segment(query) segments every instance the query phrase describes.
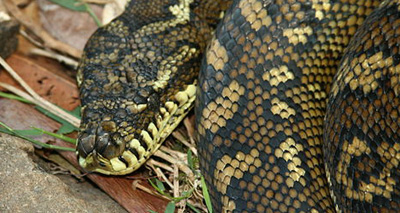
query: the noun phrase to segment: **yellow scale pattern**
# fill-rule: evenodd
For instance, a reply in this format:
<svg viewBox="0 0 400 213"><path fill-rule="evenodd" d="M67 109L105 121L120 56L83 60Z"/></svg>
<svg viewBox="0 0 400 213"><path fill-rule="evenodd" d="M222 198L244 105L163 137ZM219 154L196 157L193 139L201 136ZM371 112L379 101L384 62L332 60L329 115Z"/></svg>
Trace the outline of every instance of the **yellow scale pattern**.
<svg viewBox="0 0 400 213"><path fill-rule="evenodd" d="M379 3L375 1L340 1L332 3L327 1L291 1L282 0L274 1L242 0L235 1L233 6L228 10L207 51L200 73L196 107L200 163L204 175L209 185L214 207L218 211L257 212L334 212L335 208L330 193L325 173L322 150L323 123L330 84L344 50L357 28Z"/></svg>
<svg viewBox="0 0 400 213"><path fill-rule="evenodd" d="M367 212L400 210L399 168L400 158L399 131L399 87L400 59L398 45L400 41L399 1L384 1L376 12L371 12L381 3L377 0L299 0L235 0L214 33L216 26L225 10L233 2L226 0L131 0L125 13L110 24L98 30L87 44L78 72L78 81L80 85L83 115L77 151L82 168L106 174L123 175L136 170L160 145L190 109L196 96L195 108L200 166L209 188L215 210L233 212ZM332 87L331 97L327 106L328 93L343 53L344 57ZM324 115L328 105L328 113L324 128ZM200 60L204 58L200 70ZM361 25L369 14L366 23Z"/></svg>
<svg viewBox="0 0 400 213"><path fill-rule="evenodd" d="M324 133L324 150L327 169L328 179L331 184L331 192L337 206L337 210L344 210L348 212L398 212L400 208L400 168L399 164L400 160L400 120L399 99L400 55L399 47L400 41L400 1L386 1L367 18L350 43L334 81L328 105Z"/></svg>

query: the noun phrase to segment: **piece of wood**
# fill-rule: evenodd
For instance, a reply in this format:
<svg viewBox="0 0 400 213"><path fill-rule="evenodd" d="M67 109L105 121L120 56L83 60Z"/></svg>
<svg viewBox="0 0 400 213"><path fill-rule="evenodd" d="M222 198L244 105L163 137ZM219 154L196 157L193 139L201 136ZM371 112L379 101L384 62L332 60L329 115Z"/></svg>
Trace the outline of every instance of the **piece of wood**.
<svg viewBox="0 0 400 213"><path fill-rule="evenodd" d="M66 109L70 110L79 105L78 92L76 85L58 76L25 57L14 54L7 61L9 64L32 88L46 99ZM95 174L88 174L87 177L89 178L103 190L130 212L145 212L152 210L159 212L163 212L168 201L141 191L134 189L132 185L133 181L132 178L139 178L143 176L142 174L135 174L131 176L107 176ZM45 129L45 130L55 132L61 125L37 111L31 106L12 100L0 98L0 120L15 129L26 129L33 126ZM76 154L72 152L60 152L60 154L80 169L77 163ZM73 145L44 136L37 139L43 142L54 141L55 145L74 147ZM3 69L0 73L0 82L16 85L15 83ZM151 188L144 180L142 184Z"/></svg>

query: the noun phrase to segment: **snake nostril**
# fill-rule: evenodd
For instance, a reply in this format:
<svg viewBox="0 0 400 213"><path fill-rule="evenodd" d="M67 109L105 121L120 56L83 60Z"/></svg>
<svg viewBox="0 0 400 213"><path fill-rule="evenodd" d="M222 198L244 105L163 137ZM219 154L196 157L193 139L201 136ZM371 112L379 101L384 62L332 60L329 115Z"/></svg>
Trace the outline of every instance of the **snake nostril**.
<svg viewBox="0 0 400 213"><path fill-rule="evenodd" d="M120 156L124 150L125 146L125 144L121 138L116 134L109 133L108 131L104 131L104 129L100 128L98 129L96 140L96 146L95 148L97 153L104 157L104 158L111 159L115 157Z"/></svg>
<svg viewBox="0 0 400 213"><path fill-rule="evenodd" d="M80 156L84 157L84 158L88 157L86 156L93 151L95 147L95 135L83 133L79 138L78 143L77 150Z"/></svg>
<svg viewBox="0 0 400 213"><path fill-rule="evenodd" d="M108 146L109 146L110 140L110 135L108 133L104 132L100 132L97 136L96 145L96 151L103 156L107 158L107 156L104 156L104 152L106 151Z"/></svg>

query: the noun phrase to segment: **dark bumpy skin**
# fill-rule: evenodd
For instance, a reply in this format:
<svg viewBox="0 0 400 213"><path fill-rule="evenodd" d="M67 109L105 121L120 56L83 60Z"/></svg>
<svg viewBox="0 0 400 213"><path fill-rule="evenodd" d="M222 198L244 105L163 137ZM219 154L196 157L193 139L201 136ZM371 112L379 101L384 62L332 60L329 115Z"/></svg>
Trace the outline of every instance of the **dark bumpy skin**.
<svg viewBox="0 0 400 213"><path fill-rule="evenodd" d="M190 0L137 0L130 2L125 12L111 23L95 32L87 44L78 71L78 82L80 86L80 97L82 101L82 112L81 131L78 138L78 152L80 165L90 171L100 172L106 174L127 174L138 168L161 144L190 109L195 98L195 80L198 74L201 57L214 26L222 10L228 6L227 1L219 1L219 5L215 3L203 3Z"/></svg>
<svg viewBox="0 0 400 213"><path fill-rule="evenodd" d="M327 171L331 184L332 194L340 210L347 212L400 212L400 108L400 1L387 1L369 16L351 41L342 61L341 66L335 78L329 100L324 131L324 146L325 160L327 164Z"/></svg>
<svg viewBox="0 0 400 213"><path fill-rule="evenodd" d="M317 1L313 0L235 0L215 33L203 61L197 94L196 111L198 130L200 165L212 197L214 207L217 211L258 212L332 212L338 210L361 212L385 210L399 210L399 174L400 150L398 130L399 120L399 42L400 28L398 0L384 4L379 12L374 12L351 43L333 87L330 112L338 118L327 116L325 156L329 179L326 180L322 149L323 118L330 84L344 50L358 27L379 3L374 0ZM138 168L160 145L190 108L194 98L197 73L200 59L213 29L221 16L221 11L229 5L229 1L201 0L131 0L126 12L109 25L98 30L87 44L79 70L83 115L78 150L80 164L86 169L107 174L127 174Z"/></svg>
<svg viewBox="0 0 400 213"><path fill-rule="evenodd" d="M378 1L303 1L281 0L275 1L263 0L237 0L226 13L207 51L201 68L195 109L198 128L198 147L201 167L212 197L214 207L217 211L258 212L333 212L334 208L324 170L322 147L324 114L326 108L327 92L344 50L355 31L372 9L378 5Z"/></svg>

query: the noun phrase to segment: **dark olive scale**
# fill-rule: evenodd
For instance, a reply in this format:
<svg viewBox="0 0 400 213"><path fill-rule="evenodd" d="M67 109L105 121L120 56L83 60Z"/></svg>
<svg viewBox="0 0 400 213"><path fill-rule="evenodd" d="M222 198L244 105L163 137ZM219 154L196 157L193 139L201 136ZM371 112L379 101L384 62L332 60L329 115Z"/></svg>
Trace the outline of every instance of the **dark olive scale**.
<svg viewBox="0 0 400 213"><path fill-rule="evenodd" d="M215 211L260 212L333 212L335 208L325 175L322 148L323 122L327 93L343 52L355 30L379 2L332 1L326 3L307 1L271 1L243 0L234 2L217 29L205 56L200 72L195 110L198 133L198 146L201 170L207 182ZM354 14L354 9L363 8L359 14Z"/></svg>
<svg viewBox="0 0 400 213"><path fill-rule="evenodd" d="M343 57L340 69L335 77L328 104L324 132L324 157L327 164L332 193L340 209L346 212L400 212L400 171L399 167L400 133L400 112L399 108L400 100L399 94L400 80L399 76L400 58L400 18L399 1L386 1L368 17L352 39Z"/></svg>
<svg viewBox="0 0 400 213"><path fill-rule="evenodd" d="M83 110L83 115L78 145L79 161L86 169L106 174L127 174L138 168L155 150L176 125L172 121L180 121L191 108L196 77L200 68L195 107L200 168L208 186L215 211L252 212L332 212L336 210L358 212L399 211L400 198L399 179L400 150L399 137L399 65L400 24L399 1L385 1L376 12L372 13L351 41L358 27L380 2L376 0L301 1L285 0L209 0L131 0L125 12L110 24L98 30L87 44L78 72ZM324 115L333 77L339 67L339 72L335 78L324 129ZM231 4L220 24L221 13ZM344 51L346 55L338 66Z"/></svg>

